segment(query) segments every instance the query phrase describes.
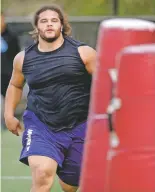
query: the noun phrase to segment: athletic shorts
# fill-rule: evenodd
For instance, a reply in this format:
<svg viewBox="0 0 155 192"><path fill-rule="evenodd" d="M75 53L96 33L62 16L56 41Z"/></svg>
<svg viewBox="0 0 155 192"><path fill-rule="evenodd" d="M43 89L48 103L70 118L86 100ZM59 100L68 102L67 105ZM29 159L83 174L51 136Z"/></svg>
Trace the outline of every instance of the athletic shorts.
<svg viewBox="0 0 155 192"><path fill-rule="evenodd" d="M86 121L80 124L74 128L70 130L64 130L57 132L52 131L49 127L40 121L37 117L32 111L26 110L24 113L23 118L25 129L22 138L22 142L23 148L21 152L20 161L23 163L28 165L28 157L34 155L46 156L56 161L58 164L57 174L62 181L70 185L75 186L79 186L80 171L83 151L84 143L86 128Z"/></svg>

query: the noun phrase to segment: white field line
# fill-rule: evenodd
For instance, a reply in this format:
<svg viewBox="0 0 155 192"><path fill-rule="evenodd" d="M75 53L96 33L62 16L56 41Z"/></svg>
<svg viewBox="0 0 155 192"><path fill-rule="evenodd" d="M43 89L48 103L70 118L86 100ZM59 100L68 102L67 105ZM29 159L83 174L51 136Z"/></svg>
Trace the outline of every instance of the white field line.
<svg viewBox="0 0 155 192"><path fill-rule="evenodd" d="M31 176L1 176L1 180L31 180Z"/></svg>

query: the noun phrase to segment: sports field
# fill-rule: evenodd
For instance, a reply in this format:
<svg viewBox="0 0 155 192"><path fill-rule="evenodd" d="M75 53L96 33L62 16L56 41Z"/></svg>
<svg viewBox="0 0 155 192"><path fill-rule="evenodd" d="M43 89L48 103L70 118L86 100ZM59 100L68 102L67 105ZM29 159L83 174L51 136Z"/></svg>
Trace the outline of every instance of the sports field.
<svg viewBox="0 0 155 192"><path fill-rule="evenodd" d="M13 134L8 131L2 131L1 138L1 162L2 160L1 167L1 177L2 175L1 182L2 187L1 190L3 192L29 192L29 191L31 184L31 179L30 174L29 167L24 165L18 161L19 155L20 155L21 145L21 137L14 136ZM62 192L58 183L58 181L56 178L52 191L50 192Z"/></svg>

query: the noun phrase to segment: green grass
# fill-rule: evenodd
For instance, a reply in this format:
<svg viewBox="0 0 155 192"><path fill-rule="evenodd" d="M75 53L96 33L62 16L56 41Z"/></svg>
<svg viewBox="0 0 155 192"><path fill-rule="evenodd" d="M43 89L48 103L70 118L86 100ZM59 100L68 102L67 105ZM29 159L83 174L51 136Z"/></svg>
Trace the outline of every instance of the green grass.
<svg viewBox="0 0 155 192"><path fill-rule="evenodd" d="M16 177L23 176L30 176L30 171L28 166L26 166L19 162L19 157L21 149L21 137L19 137L15 136L8 131L2 131L1 138L1 174L2 178L1 183L1 191L4 192L29 192L30 190L31 183L31 179L14 179L12 180L4 178L5 177L12 176ZM56 179L53 188L51 191L52 192L62 192L62 190L60 188L57 177Z"/></svg>

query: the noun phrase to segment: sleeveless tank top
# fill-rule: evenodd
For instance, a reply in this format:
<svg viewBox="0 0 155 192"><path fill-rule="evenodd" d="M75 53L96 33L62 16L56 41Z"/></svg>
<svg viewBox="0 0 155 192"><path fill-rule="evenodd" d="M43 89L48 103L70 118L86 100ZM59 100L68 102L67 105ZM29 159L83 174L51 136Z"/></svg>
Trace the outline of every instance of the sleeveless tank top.
<svg viewBox="0 0 155 192"><path fill-rule="evenodd" d="M87 71L78 51L78 46L84 46L85 44L75 40L70 37L65 37L62 46L55 50L50 52L40 52L38 49L38 45L39 44L35 43L25 49L25 56L22 70L26 81L29 87L29 92L27 98L27 109L35 113L39 120L45 124L54 131L57 131L65 129L71 129L87 119L90 96L91 80L91 75Z"/></svg>

